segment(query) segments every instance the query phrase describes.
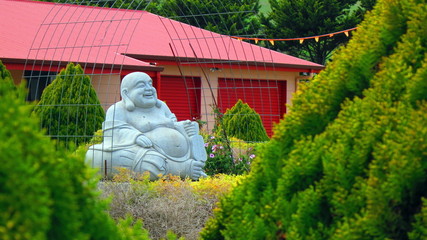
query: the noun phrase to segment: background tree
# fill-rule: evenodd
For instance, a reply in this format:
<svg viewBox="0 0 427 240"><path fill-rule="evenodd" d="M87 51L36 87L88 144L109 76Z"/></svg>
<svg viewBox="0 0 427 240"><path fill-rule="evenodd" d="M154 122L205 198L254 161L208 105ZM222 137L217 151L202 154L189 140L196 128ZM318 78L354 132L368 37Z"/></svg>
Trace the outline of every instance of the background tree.
<svg viewBox="0 0 427 240"><path fill-rule="evenodd" d="M71 4L89 6L105 7L110 8L130 9L137 10L144 10L148 3L148 1L144 0L129 0L131 1L123 0L44 0L42 1L49 2L54 2Z"/></svg>
<svg viewBox="0 0 427 240"><path fill-rule="evenodd" d="M292 0L269 0L271 5L271 12L266 16L262 16L262 21L265 26L265 33L268 38L292 38L313 36L335 32L355 27L361 22L363 15L366 11L371 9L373 4L377 0L366 0L362 1L352 0L300 0L296 1ZM276 42L274 48L294 56L303 58L324 65L331 54L337 47L348 42L349 38L344 34L340 34L330 38L324 37L317 40L313 39L306 40L301 44L297 41L288 41Z"/></svg>
<svg viewBox="0 0 427 240"><path fill-rule="evenodd" d="M290 111L276 127L274 136L258 153L251 172L233 192L222 199L214 218L208 222L201 236L205 239L427 239L427 197L426 193L427 179L427 44L427 1L411 0L390 1L379 0L373 11L368 14L348 45L334 54L334 59L310 84L304 85L294 97Z"/></svg>
<svg viewBox="0 0 427 240"><path fill-rule="evenodd" d="M100 129L105 116L104 110L101 106L95 90L92 85L90 79L84 72L80 65L75 65L71 63L59 73L54 81L48 86L44 90L40 100L34 110L41 120L41 126L47 130L47 134L53 138L66 142L70 141L78 144L89 141L95 132Z"/></svg>
<svg viewBox="0 0 427 240"><path fill-rule="evenodd" d="M257 35L261 26L258 14L260 9L259 0L231 0L227 1L217 0L208 1L204 0L156 0L150 1L140 0L126 1L122 0L108 1L78 0L47 0L53 2L58 2L83 5L129 9L146 10L150 12L198 27L218 33L227 35L240 36L252 36Z"/></svg>
<svg viewBox="0 0 427 240"><path fill-rule="evenodd" d="M147 10L156 14L174 19L178 21L219 33L221 34L237 36L245 36L257 34L261 26L258 16L260 5L258 0L232 0L228 1L216 0L209 1L199 0L157 0L159 1L154 1L148 6Z"/></svg>

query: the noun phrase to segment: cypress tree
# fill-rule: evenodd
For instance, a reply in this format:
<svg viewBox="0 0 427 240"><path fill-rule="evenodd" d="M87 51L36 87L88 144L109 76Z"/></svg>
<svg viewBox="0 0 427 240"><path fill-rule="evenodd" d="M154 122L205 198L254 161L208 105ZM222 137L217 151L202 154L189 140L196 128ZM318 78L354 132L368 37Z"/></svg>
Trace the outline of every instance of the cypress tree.
<svg viewBox="0 0 427 240"><path fill-rule="evenodd" d="M66 68L61 71L53 82L44 90L40 100L35 109L35 113L41 118L41 125L53 139L57 139L63 142L71 142L78 144L89 141L95 132L101 128L105 114L89 77L85 75L81 66L69 63Z"/></svg>
<svg viewBox="0 0 427 240"><path fill-rule="evenodd" d="M397 1L379 0L372 12L368 14L347 46L339 51L331 63L315 79L300 90L294 98L290 113L277 126L273 137L260 152L250 174L243 183L234 189L232 193L221 200L219 208L202 233L202 239L427 239L427 233L427 190L427 114L427 84L427 31L425 27L427 20L427 2L418 0L405 0Z"/></svg>
<svg viewBox="0 0 427 240"><path fill-rule="evenodd" d="M269 139L265 129L262 123L260 115L246 103L244 103L239 99L237 103L230 109L227 109L224 115L221 123L223 128L226 132L227 136L231 136L246 141L268 141Z"/></svg>

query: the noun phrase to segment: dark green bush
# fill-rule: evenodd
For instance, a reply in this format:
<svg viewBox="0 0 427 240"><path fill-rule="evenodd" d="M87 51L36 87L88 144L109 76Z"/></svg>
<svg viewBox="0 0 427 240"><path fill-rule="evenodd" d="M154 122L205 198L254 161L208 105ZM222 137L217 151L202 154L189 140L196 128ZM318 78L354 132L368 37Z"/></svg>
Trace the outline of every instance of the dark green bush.
<svg viewBox="0 0 427 240"><path fill-rule="evenodd" d="M426 100L427 52L427 2L413 0L393 1L379 0L373 11L367 15L347 47L340 49L326 69L296 95L290 112L275 129L275 134L259 153L248 178L220 202L220 208L213 219L209 221L202 234L203 239L426 239L427 155L427 104Z"/></svg>
<svg viewBox="0 0 427 240"><path fill-rule="evenodd" d="M268 141L269 138L263 125L260 115L246 103L244 103L239 99L237 103L230 109L227 109L222 119L220 127L225 130L227 136L234 137L246 141Z"/></svg>
<svg viewBox="0 0 427 240"><path fill-rule="evenodd" d="M89 141L95 132L100 129L105 116L104 111L89 78L84 72L80 65L76 65L69 63L66 68L61 71L53 82L44 90L40 100L34 110L36 114L40 117L42 127L46 129L48 135L65 143L73 143L76 145Z"/></svg>
<svg viewBox="0 0 427 240"><path fill-rule="evenodd" d="M131 228L130 220L119 223L120 228L125 230L119 230L115 223L107 214L107 204L99 200L96 191L97 180L93 178L94 174L85 166L83 153L72 153L60 146L56 145L40 131L38 118L30 118L32 107L25 102L25 94L22 87L16 88L13 83L10 74L0 62L0 137L0 165L0 233L1 239L62 239L103 239L148 239L140 223Z"/></svg>

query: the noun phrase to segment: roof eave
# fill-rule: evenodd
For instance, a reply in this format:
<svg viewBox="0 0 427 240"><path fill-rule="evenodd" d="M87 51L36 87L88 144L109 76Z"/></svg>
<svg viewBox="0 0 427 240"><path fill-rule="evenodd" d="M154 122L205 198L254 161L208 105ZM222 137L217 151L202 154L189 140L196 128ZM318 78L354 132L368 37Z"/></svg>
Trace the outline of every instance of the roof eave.
<svg viewBox="0 0 427 240"><path fill-rule="evenodd" d="M187 57L180 57L162 56L154 55L132 54L123 54L126 56L146 62L150 62L155 65L157 61L171 62L178 63L181 65L196 65L204 67L225 67L230 66L230 68L233 66L240 66L240 68L244 68L245 66L252 67L260 67L277 68L278 71L280 68L301 70L301 72L318 72L326 68L322 65L306 65L292 64L288 64L269 62L247 61L243 61L215 59L208 59L204 58L202 59Z"/></svg>
<svg viewBox="0 0 427 240"><path fill-rule="evenodd" d="M24 65L24 70L31 70L33 66L44 66L49 68L53 71L58 71L66 66L69 62L62 61L42 60L27 59L7 58L0 58L5 65L10 64L17 64ZM160 72L164 70L164 67L160 66L153 66L129 65L107 64L94 63L84 62L73 62L73 63L82 65L86 69L102 69L106 72L112 69L121 70L149 71Z"/></svg>

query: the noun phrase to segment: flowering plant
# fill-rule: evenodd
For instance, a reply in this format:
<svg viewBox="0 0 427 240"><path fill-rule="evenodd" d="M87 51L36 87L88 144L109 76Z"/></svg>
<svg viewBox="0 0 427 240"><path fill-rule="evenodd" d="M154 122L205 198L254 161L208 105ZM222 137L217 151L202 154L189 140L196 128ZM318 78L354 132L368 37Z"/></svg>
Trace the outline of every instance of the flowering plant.
<svg viewBox="0 0 427 240"><path fill-rule="evenodd" d="M249 144L241 140L235 138L227 139L223 137L216 135L203 134L205 142L205 146L208 156L205 167L205 171L208 175L212 175L220 173L231 174L242 174L246 173L250 170L250 166L255 157L256 157L254 147L255 144Z"/></svg>

